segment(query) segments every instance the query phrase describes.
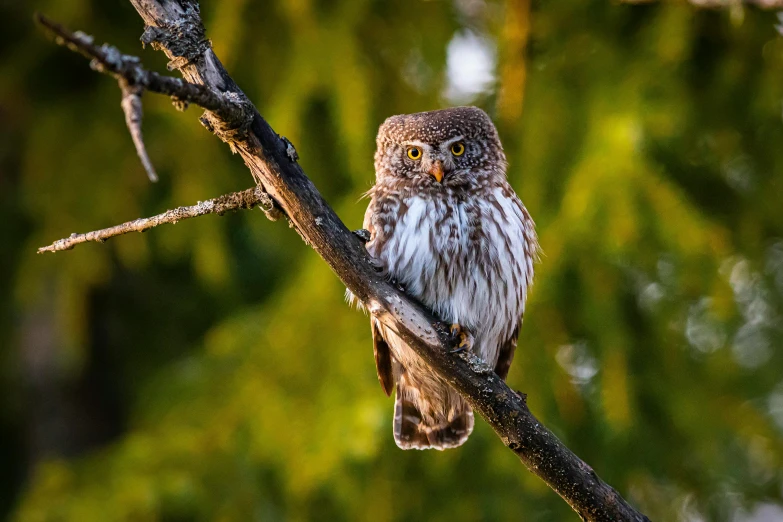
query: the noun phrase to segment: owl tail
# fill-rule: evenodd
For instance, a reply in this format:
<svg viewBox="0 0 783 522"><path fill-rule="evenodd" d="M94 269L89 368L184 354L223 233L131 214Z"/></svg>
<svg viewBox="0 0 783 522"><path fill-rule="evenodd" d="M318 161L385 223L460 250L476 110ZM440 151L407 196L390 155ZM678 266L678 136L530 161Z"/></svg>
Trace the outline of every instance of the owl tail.
<svg viewBox="0 0 783 522"><path fill-rule="evenodd" d="M422 417L421 413L415 403L408 398L403 382L398 382L395 400L395 411L393 424L395 441L398 447L404 450L413 449L434 449L441 450L458 447L465 442L472 431L474 423L474 418L472 410L468 404L463 402L461 411L458 411L451 421L445 419L441 422L436 421L428 424Z"/></svg>

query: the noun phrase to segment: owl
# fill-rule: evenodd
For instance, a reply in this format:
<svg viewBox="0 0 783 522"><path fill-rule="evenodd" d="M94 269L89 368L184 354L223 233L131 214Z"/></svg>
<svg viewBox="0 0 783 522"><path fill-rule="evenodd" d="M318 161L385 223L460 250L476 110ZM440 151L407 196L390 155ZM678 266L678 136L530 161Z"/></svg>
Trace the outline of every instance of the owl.
<svg viewBox="0 0 783 522"><path fill-rule="evenodd" d="M513 358L528 289L532 284L534 259L539 251L533 220L506 179L506 159L495 127L485 112L475 107L462 107L389 117L379 128L375 158L376 182L368 193L370 200L363 226L370 233L366 248L377 264L404 290L432 310L442 320L452 325L453 335L458 336L460 349L472 350L505 379ZM372 335L378 379L387 396L396 391L393 427L395 443L402 449L446 449L462 445L473 430L474 419L471 407L448 383L434 373L412 349L393 331L372 318Z"/></svg>

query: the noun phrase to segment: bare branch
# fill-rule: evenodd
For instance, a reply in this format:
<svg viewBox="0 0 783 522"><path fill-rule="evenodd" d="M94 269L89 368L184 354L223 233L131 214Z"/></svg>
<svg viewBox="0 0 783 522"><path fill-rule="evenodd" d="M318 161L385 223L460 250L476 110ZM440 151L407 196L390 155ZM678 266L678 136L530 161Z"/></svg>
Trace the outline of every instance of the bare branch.
<svg viewBox="0 0 783 522"><path fill-rule="evenodd" d="M137 86L156 93L172 96L175 102L189 102L213 112L226 122L246 124L248 119L247 108L238 100L214 91L205 85L190 83L177 78L168 77L143 69L138 57L122 54L116 47L106 44L95 46L93 37L80 31L72 32L41 14L36 14L36 21L56 36L55 42L83 55L91 60L91 67L97 71L112 75L118 80L123 79L131 86Z"/></svg>
<svg viewBox="0 0 783 522"><path fill-rule="evenodd" d="M586 521L650 521L634 509L610 486L601 480L592 468L574 454L530 413L523 394L514 391L482 361L470 353L451 354L453 344L448 327L427 310L388 282L375 268L360 239L349 231L301 169L293 146L277 134L256 110L226 71L206 40L197 0L130 0L147 25L141 40L165 52L171 61L170 67L180 70L188 83L182 82L195 95L182 97L175 89L156 91L198 104L213 111L202 118L202 122L239 153L255 178L273 198L305 241L323 258L345 285L379 321L394 331L440 376L450 383L492 427L506 446L515 453L529 470L543 480ZM104 58L110 71L123 76L130 70L146 78L145 89L157 90L149 86L154 74L142 70L133 57L118 58L114 55ZM107 46L96 48L82 36L68 41L60 27L59 35L78 50L94 58L108 53ZM249 126L242 126L242 115L249 116Z"/></svg>
<svg viewBox="0 0 783 522"><path fill-rule="evenodd" d="M148 175L151 182L157 182L158 178L153 166L147 153L143 138L141 129L142 115L142 107L141 96L143 89L138 86L130 86L124 78L119 81L122 93L122 99L121 104L125 117L127 126L130 133L138 155Z"/></svg>
<svg viewBox="0 0 783 522"><path fill-rule="evenodd" d="M88 242L103 242L113 237L133 232L144 232L159 225L168 223L175 224L180 221L209 214L223 215L227 211L242 209L250 209L260 205L266 214L272 212L274 208L274 203L269 195L264 192L262 187L257 186L240 192L235 192L201 202L193 206L179 207L148 218L142 218L104 229L89 232L81 234L73 234L67 238L60 239L48 246L39 248L38 253L63 251L72 249L75 245Z"/></svg>

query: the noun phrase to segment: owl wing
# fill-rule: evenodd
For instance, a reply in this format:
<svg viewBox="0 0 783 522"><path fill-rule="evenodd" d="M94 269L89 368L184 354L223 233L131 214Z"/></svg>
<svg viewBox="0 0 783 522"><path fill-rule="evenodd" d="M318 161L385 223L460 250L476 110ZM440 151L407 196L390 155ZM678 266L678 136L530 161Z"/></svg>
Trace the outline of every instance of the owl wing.
<svg viewBox="0 0 783 522"><path fill-rule="evenodd" d="M394 389L394 381L392 367L392 358L390 348L380 331L378 324L374 319L371 319L371 325L374 355L378 379L384 392L389 397ZM375 198L372 197L364 217L363 227L370 232L371 240L376 239L376 230L373 221L375 206Z"/></svg>
<svg viewBox="0 0 783 522"><path fill-rule="evenodd" d="M513 328L513 329L510 337L499 346L498 359L495 368L495 373L504 380L506 379L517 347L517 341L519 329L519 323Z"/></svg>
<svg viewBox="0 0 783 522"><path fill-rule="evenodd" d="M392 358L389 346L382 336L376 321L371 319L373 347L377 373L379 381L383 390L389 397L394 389L394 382L392 368Z"/></svg>
<svg viewBox="0 0 783 522"><path fill-rule="evenodd" d="M524 259L523 277L519 279L522 283L516 287L520 306L523 313L528 289L533 277L533 265L539 254L539 247L534 223L527 210L509 184L505 183L502 188L503 195L512 201L516 211L516 215L522 225L522 233L524 241L518 242L517 247L521 249L513 252L513 257L517 259ZM498 351L498 359L495 367L495 371L504 381L507 376L515 353L520 325L522 321L521 316L515 323L509 338L500 344Z"/></svg>

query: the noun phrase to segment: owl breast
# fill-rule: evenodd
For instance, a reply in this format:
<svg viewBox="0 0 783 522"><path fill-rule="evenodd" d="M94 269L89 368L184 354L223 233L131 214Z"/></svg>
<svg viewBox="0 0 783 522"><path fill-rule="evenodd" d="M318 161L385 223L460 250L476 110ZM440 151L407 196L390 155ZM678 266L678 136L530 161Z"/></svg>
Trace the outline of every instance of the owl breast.
<svg viewBox="0 0 783 522"><path fill-rule="evenodd" d="M485 189L468 197L456 191L404 196L396 194L383 195L375 202L377 211L373 222L375 233L373 240L367 245L370 252L407 291L433 310L444 321L468 328L474 336L474 351L493 367L498 358L498 345L510 337L523 312L527 289L532 278L534 235L532 221L510 186ZM394 353L404 363L407 354Z"/></svg>

